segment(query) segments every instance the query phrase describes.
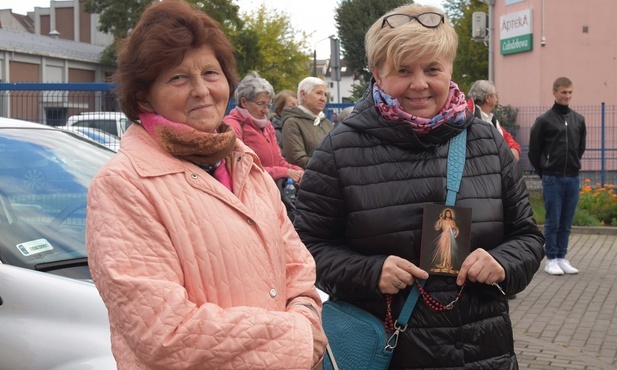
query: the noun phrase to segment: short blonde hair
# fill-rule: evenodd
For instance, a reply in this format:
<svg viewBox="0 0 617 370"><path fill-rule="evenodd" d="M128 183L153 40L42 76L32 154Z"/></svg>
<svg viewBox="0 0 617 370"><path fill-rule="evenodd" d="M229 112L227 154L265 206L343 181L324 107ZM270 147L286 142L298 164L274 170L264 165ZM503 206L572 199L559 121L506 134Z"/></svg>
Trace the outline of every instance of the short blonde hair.
<svg viewBox="0 0 617 370"><path fill-rule="evenodd" d="M445 58L451 68L455 59L458 43L458 36L442 10L435 7L413 3L408 5L404 5L394 9L378 19L369 29L365 37L365 48L370 69L386 67L387 71L397 70L410 53L419 58L428 56ZM435 12L444 15L444 23L435 28L426 28L415 19L392 29L387 23L382 29L384 17L394 14L418 15L427 12Z"/></svg>

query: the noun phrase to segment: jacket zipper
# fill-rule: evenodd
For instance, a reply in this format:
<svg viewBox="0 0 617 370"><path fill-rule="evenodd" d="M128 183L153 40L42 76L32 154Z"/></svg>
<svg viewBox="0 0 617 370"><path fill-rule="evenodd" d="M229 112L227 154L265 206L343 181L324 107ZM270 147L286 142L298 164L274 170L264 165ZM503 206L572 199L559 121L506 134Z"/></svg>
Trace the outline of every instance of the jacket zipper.
<svg viewBox="0 0 617 370"><path fill-rule="evenodd" d="M566 171L568 163L568 156L569 158L568 151L569 146L568 133L568 124L566 116L564 114L564 119L565 127L566 133L565 131L566 139L565 157L565 161L563 173L563 177L566 177Z"/></svg>

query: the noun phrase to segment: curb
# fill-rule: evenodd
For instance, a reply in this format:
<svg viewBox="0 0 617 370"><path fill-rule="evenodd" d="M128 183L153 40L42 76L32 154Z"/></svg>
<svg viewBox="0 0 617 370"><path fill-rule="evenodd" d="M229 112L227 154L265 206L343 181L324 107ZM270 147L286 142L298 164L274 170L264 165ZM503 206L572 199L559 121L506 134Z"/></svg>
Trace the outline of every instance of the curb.
<svg viewBox="0 0 617 370"><path fill-rule="evenodd" d="M603 235L617 235L617 227L605 226L572 226L571 232L577 234L582 234ZM537 225L543 233L544 231L544 225Z"/></svg>

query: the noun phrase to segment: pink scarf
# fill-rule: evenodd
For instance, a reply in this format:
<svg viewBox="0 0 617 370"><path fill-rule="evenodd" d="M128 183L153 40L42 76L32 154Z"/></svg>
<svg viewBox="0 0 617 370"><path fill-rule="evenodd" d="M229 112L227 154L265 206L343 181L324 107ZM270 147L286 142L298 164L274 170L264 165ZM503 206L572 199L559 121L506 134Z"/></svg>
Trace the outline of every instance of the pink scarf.
<svg viewBox="0 0 617 370"><path fill-rule="evenodd" d="M170 121L160 115L152 113L140 113L139 117L142 125L152 138L160 144L162 148L173 155L195 163L201 167L216 167L212 175L230 190L232 190L232 180L224 158L229 156L235 144L236 137L233 129L223 122L217 127L217 132L212 133L202 132L187 125Z"/></svg>
<svg viewBox="0 0 617 370"><path fill-rule="evenodd" d="M404 111L397 99L391 97L387 94L375 83L373 85L373 96L376 108L384 119L394 121L404 121L410 123L415 133L419 135L424 135L446 122L453 125L460 125L465 122L467 105L465 99L464 93L460 91L457 84L451 81L450 85L448 98L444 106L436 116L431 118L425 118L412 115Z"/></svg>

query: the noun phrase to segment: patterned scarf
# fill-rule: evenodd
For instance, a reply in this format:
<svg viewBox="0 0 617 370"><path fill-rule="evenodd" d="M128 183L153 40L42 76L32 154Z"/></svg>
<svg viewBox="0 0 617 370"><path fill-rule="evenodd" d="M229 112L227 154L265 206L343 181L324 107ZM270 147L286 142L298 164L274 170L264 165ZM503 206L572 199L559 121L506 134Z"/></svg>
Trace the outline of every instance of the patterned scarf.
<svg viewBox="0 0 617 370"><path fill-rule="evenodd" d="M160 115L149 113L140 113L139 117L142 125L150 135L153 138L167 151L173 155L196 163L202 165L213 165L217 164L231 153L235 143L236 138L234 130L229 126L222 122L218 127L216 133L210 133L199 131L187 125L170 121Z"/></svg>
<svg viewBox="0 0 617 370"><path fill-rule="evenodd" d="M465 122L467 105L465 98L464 93L460 91L457 84L451 81L449 88L449 93L448 98L444 106L437 115L429 119L415 116L404 111L397 99L391 97L387 94L375 83L373 85L373 96L376 108L384 119L394 121L404 121L410 123L415 133L419 135L423 135L440 126L445 122L455 125L460 125Z"/></svg>

